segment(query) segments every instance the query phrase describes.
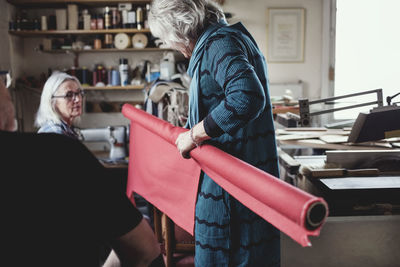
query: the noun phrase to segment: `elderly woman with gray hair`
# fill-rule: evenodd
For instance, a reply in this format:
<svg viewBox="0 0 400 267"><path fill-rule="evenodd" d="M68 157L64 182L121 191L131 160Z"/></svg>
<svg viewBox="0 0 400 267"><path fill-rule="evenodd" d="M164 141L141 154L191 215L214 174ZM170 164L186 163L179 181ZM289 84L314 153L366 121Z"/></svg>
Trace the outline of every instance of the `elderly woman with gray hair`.
<svg viewBox="0 0 400 267"><path fill-rule="evenodd" d="M82 114L83 96L84 95L81 84L77 78L62 72L55 72L49 77L44 86L41 97L40 105L36 116L35 125L39 128L38 133L57 133L69 136L74 138L79 139L79 135L74 128L74 124L78 121L81 114Z"/></svg>
<svg viewBox="0 0 400 267"><path fill-rule="evenodd" d="M222 9L210 0L154 0L150 9L149 23L152 34L190 59L188 73L191 77L188 122L186 126L190 130L179 135L176 141L177 148L183 157L188 158L191 150L205 142L215 146L247 162L252 165L277 177L279 176L276 143L271 104L269 96L267 66L265 59L253 38L241 23L230 25L226 22ZM280 266L280 233L277 229L244 206L213 181L205 172L201 175L195 213L195 238L196 242L195 259L196 266ZM266 194L274 194L266 189ZM244 181L252 177L243 177Z"/></svg>

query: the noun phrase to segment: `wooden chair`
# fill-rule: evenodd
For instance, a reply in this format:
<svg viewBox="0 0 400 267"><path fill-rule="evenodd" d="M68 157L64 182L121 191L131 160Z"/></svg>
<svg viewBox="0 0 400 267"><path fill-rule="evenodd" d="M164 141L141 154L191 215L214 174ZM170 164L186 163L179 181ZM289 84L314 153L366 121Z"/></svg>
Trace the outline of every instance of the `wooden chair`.
<svg viewBox="0 0 400 267"><path fill-rule="evenodd" d="M194 267L194 256L195 246L194 237L178 226L165 214L163 213L154 206L153 224L154 222L154 230L158 240L160 242L165 259L166 267Z"/></svg>

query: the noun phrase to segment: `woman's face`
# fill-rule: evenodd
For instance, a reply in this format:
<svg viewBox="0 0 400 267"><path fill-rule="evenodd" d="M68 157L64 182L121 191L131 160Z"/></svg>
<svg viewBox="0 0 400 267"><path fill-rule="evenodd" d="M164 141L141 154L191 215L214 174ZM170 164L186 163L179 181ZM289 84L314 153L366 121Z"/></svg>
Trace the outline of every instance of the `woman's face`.
<svg viewBox="0 0 400 267"><path fill-rule="evenodd" d="M192 42L188 45L190 46L185 46L181 44L176 43L174 44L174 48L183 54L185 58L190 58L192 54L194 47L195 43L193 42Z"/></svg>
<svg viewBox="0 0 400 267"><path fill-rule="evenodd" d="M80 87L75 81L69 80L62 83L54 95L55 99L55 108L61 117L68 125L72 125L73 118L79 117L82 113L82 103L83 101Z"/></svg>

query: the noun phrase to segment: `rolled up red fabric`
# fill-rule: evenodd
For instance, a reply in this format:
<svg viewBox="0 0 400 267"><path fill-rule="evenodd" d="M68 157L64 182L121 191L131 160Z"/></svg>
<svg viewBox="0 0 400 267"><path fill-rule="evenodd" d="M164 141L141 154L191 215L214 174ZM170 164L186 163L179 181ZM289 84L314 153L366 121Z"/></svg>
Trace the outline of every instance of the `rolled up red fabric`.
<svg viewBox="0 0 400 267"><path fill-rule="evenodd" d="M130 105L125 103L121 112L131 121L130 136L130 152L128 174L127 193L129 197L135 192L140 195L170 217L176 224L192 234L194 230L194 214L199 178L201 169L230 194L243 204L303 246L311 246L308 236L317 236L328 214L328 208L326 203L323 199L309 194L215 147L206 144L191 151L191 159L183 159L175 146L175 140L180 133L187 130L170 124Z"/></svg>

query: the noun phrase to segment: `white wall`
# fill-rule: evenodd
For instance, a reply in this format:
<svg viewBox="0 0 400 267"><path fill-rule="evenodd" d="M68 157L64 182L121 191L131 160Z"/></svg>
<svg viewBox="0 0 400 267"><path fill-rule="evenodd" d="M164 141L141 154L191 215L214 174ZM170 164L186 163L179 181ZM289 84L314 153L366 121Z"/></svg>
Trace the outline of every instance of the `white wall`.
<svg viewBox="0 0 400 267"><path fill-rule="evenodd" d="M225 4L222 6L225 12L233 13L233 18L229 20L229 23L242 22L253 36L264 54L267 58L267 26L268 22L267 15L267 8L305 8L305 41L304 62L300 63L268 63L269 73L269 78L271 83L292 83L302 79L304 86L305 97L311 97L316 98L320 97L321 81L321 65L322 43L322 16L323 0L229 0L225 0Z"/></svg>

